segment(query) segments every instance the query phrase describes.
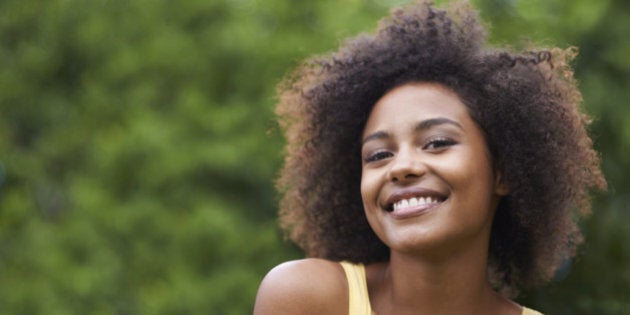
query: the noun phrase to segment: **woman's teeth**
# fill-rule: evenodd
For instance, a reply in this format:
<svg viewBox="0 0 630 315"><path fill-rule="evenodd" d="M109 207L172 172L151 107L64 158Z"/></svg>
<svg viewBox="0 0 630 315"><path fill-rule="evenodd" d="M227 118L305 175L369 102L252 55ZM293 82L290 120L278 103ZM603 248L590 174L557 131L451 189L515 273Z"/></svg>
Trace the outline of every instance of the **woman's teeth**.
<svg viewBox="0 0 630 315"><path fill-rule="evenodd" d="M418 198L412 197L414 198L404 199L397 202L393 204L393 210L396 210L411 207L422 206L430 204L436 204L440 202L437 198L427 197L422 197Z"/></svg>

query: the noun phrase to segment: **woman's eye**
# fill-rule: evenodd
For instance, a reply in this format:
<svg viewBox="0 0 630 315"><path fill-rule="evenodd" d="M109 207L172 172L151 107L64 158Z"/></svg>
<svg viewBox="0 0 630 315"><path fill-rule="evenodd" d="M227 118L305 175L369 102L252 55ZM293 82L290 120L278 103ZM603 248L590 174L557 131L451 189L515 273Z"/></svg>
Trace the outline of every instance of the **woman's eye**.
<svg viewBox="0 0 630 315"><path fill-rule="evenodd" d="M388 151L379 151L377 152L372 154L366 157L364 160L366 163L373 162L388 158L392 156L392 153Z"/></svg>
<svg viewBox="0 0 630 315"><path fill-rule="evenodd" d="M425 145L423 149L431 150L442 149L453 145L457 143L454 140L446 138L436 138L431 140L426 144Z"/></svg>

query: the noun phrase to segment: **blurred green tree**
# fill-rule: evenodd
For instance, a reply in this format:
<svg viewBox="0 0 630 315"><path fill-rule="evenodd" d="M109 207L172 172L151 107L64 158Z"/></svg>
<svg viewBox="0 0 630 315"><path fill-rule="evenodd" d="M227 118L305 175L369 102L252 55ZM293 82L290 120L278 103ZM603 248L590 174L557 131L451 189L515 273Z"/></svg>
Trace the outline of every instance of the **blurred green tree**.
<svg viewBox="0 0 630 315"><path fill-rule="evenodd" d="M274 86L284 73L306 54L331 48L338 38L359 30L387 10L373 3L351 2L334 6L329 3L300 3L285 0L261 1L71 1L53 0L49 1L4 1L0 3L0 290L0 312L8 314L241 314L250 312L259 281L269 267L298 254L289 246L283 244L275 223L275 201L272 181L281 159L281 142L272 117ZM359 23L344 32L348 21Z"/></svg>
<svg viewBox="0 0 630 315"><path fill-rule="evenodd" d="M267 270L280 261L300 257L300 253L283 241L276 225L276 202L272 181L282 160L281 140L273 120L274 84L304 57L334 49L341 39L372 29L390 6L408 1L365 0L296 2L289 0L132 1L14 0L0 2L0 312L7 314L178 314L187 313L242 314L251 312L257 286ZM629 8L623 0L529 1L481 0L475 2L492 26L492 41L516 46L524 28L532 40L582 48L575 68L583 87L586 109L597 117L593 129L611 187L611 194L598 198L593 218L585 223L588 243L564 280L542 290L526 293L525 302L553 314L616 314L630 307L622 292L630 292L630 249L627 242L630 196L630 163L623 153L630 153L630 128L623 120L630 117L630 106L621 106L629 96L630 45L624 30L630 29Z"/></svg>

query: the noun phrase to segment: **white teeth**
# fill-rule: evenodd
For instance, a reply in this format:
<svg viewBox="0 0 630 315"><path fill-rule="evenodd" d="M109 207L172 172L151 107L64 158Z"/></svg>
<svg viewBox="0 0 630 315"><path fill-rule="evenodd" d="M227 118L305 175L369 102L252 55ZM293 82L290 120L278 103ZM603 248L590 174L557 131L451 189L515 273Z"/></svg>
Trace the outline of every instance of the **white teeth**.
<svg viewBox="0 0 630 315"><path fill-rule="evenodd" d="M409 201L405 199L406 200L402 200L401 203L401 207L404 208L409 207Z"/></svg>
<svg viewBox="0 0 630 315"><path fill-rule="evenodd" d="M417 206L421 206L429 204L435 204L439 203L439 199L434 199L431 197L421 197L417 198L415 197L411 197L413 198L405 199L401 200L395 203L394 202L393 209L395 210L403 208L413 207Z"/></svg>

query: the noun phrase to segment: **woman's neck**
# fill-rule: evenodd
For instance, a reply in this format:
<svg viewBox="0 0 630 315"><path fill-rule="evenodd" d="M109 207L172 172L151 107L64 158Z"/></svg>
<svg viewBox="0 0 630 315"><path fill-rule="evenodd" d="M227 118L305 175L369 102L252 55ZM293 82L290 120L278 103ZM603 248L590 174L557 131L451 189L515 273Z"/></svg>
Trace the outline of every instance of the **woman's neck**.
<svg viewBox="0 0 630 315"><path fill-rule="evenodd" d="M411 255L392 251L389 263L376 265L372 269L368 269L368 285L370 289L370 298L373 310L378 314L520 314L520 307L495 293L492 289L487 278L487 247L481 254L479 247L469 246L459 251L450 254L447 258L439 257L425 257L421 255Z"/></svg>

